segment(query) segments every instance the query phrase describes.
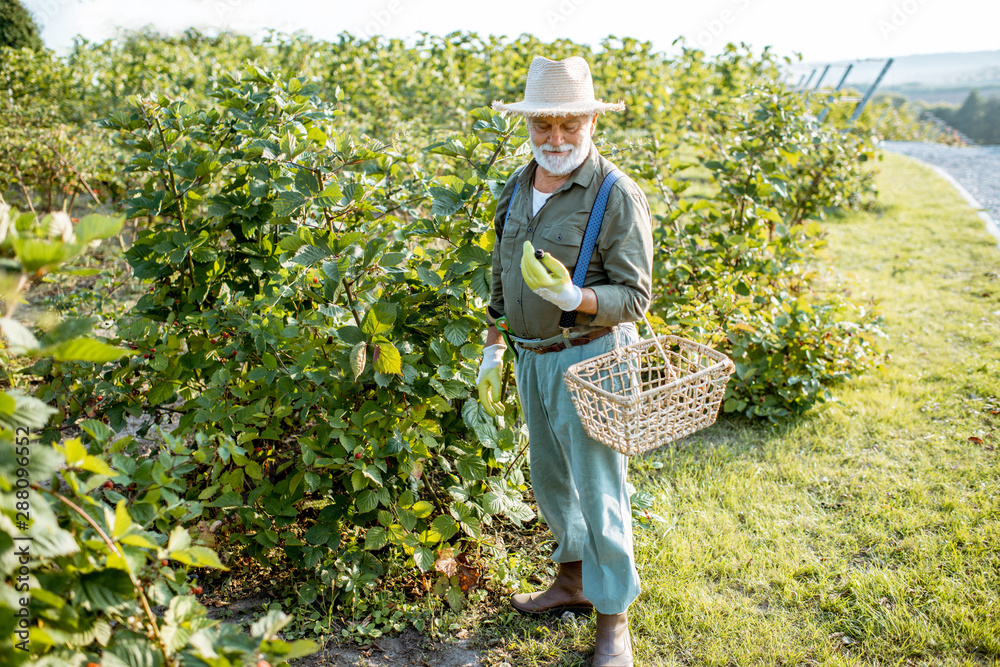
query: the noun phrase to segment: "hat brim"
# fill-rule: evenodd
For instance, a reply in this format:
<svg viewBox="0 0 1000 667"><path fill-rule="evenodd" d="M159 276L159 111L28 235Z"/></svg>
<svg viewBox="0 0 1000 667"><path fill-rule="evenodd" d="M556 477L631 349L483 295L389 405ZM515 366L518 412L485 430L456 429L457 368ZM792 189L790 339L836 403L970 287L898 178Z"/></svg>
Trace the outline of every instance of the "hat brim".
<svg viewBox="0 0 1000 667"><path fill-rule="evenodd" d="M528 116L555 116L588 115L610 111L625 111L625 102L609 103L598 100L568 103L523 102L510 103L508 104L496 99L492 104L492 110Z"/></svg>

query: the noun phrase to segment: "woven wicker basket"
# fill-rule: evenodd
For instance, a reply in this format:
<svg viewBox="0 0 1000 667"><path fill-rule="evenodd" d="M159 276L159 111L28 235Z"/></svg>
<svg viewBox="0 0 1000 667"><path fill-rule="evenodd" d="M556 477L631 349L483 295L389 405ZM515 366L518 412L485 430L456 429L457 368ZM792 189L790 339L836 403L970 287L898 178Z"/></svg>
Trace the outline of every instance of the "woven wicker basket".
<svg viewBox="0 0 1000 667"><path fill-rule="evenodd" d="M733 362L725 355L705 346L677 336L665 335L622 347L571 366L565 372L564 379L584 428L590 436L623 454L633 456L659 447L711 425L716 419L728 379L735 369Z"/></svg>

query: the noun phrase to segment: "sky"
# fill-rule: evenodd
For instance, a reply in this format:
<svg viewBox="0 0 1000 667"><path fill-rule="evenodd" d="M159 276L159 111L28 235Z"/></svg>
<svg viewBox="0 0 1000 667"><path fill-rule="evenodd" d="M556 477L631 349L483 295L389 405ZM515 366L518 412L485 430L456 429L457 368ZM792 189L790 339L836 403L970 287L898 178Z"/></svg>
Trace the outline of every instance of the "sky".
<svg viewBox="0 0 1000 667"><path fill-rule="evenodd" d="M157 3L139 0L21 0L42 27L45 44L60 53L68 49L77 33L95 42L113 37L118 27L135 28L151 25L161 32L174 33L193 27L205 32L228 30L256 35L269 28L284 32L303 30L319 39L333 40L345 30L356 36L386 35L411 41L421 31L442 35L458 30L515 37L528 32L544 40L567 38L596 47L608 35L651 41L657 51L675 52L671 44L678 36L711 54L719 52L728 41L749 43L756 51L769 44L780 55L802 54L805 60L815 63L927 53L1000 50L1000 0L711 0L613 0L505 0L497 3L471 0L280 0L164 0Z"/></svg>

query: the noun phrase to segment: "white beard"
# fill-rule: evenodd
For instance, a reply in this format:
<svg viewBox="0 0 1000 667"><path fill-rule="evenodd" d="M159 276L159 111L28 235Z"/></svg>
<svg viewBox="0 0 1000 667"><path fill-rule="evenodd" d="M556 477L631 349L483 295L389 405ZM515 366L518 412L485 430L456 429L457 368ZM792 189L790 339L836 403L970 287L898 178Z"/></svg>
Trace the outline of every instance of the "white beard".
<svg viewBox="0 0 1000 667"><path fill-rule="evenodd" d="M563 176L569 174L583 163L589 155L591 143L591 138L589 134L583 137L578 145L567 143L557 147L547 143L537 146L529 140L535 160L541 167L554 176ZM569 154L561 157L556 157L545 154L544 150L557 151L571 150Z"/></svg>

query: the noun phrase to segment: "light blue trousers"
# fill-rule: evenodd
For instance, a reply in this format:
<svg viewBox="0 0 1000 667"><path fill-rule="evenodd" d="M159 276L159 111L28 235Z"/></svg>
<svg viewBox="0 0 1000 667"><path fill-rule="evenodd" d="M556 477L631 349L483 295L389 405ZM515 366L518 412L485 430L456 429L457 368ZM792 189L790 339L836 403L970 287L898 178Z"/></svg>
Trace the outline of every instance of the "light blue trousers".
<svg viewBox="0 0 1000 667"><path fill-rule="evenodd" d="M627 457L588 436L582 426L563 380L563 374L570 365L607 352L619 345L635 343L640 339L633 323L618 326L615 332L583 345L541 355L518 347L519 360L515 370L518 395L528 430L531 481L536 501L558 544L552 556L555 562L583 561L583 592L601 614L623 613L641 591L634 560L629 489L627 483Z"/></svg>

